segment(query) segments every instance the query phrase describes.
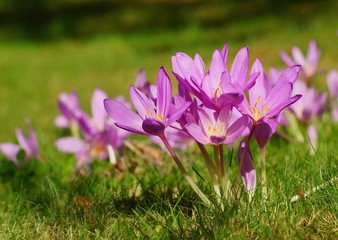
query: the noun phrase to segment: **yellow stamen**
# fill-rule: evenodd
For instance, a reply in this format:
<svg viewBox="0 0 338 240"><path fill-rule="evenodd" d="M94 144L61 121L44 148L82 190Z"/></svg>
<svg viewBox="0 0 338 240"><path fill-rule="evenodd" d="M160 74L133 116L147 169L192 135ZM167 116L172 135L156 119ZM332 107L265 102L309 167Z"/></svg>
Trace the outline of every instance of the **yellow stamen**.
<svg viewBox="0 0 338 240"><path fill-rule="evenodd" d="M214 93L214 96L216 105L218 105L218 98L222 93L222 86L220 82L217 88Z"/></svg>
<svg viewBox="0 0 338 240"><path fill-rule="evenodd" d="M264 116L265 116L268 111L272 109L266 106L266 101L265 103L264 101L259 110L259 104L261 97L262 96L258 96L255 102L255 106L251 105L250 106L252 110L252 116L256 121L260 119Z"/></svg>

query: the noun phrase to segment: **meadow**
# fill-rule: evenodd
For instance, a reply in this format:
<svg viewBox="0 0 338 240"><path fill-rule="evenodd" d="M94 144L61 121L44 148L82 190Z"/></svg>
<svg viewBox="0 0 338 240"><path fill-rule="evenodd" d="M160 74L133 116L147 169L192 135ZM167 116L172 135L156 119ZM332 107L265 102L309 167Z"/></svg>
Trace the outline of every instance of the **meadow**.
<svg viewBox="0 0 338 240"><path fill-rule="evenodd" d="M292 46L299 46L305 53L310 40L315 40L321 52L318 68L324 71L315 77L314 84L320 91L326 91L326 70L338 68L337 3L330 3L326 9L316 12L316 4L305 4L288 8L285 15L266 12L259 16L248 16L213 26L193 24L168 28L97 35L89 38L63 38L55 40L5 39L0 41L0 142L15 142L15 126L24 127L24 118L29 118L37 133L42 161L33 160L23 163L18 168L1 154L0 159L0 239L208 239L334 239L338 237L338 182L334 181L307 197L291 204L290 199L297 194L301 196L307 191L336 177L338 173L337 148L338 123L333 122L330 113L326 112L315 121L318 132L318 148L313 155L307 143L300 143L293 139L286 140L278 136L273 136L267 147L266 159L269 196L267 200L263 200L259 174L256 192L250 204L243 188L237 198L232 201L223 201L223 210L215 198L213 191L208 184L209 177L203 163L203 159L196 146L190 146L187 151L177 151L189 173L206 193L216 207L207 208L188 185L168 154L146 138L132 136L127 139L144 153L126 148L118 153L126 160L126 166L114 166L108 161L94 161L90 166L92 170L89 174L72 179L75 160L73 155L59 152L54 145L54 140L68 133L55 127L54 120L58 114L57 101L60 93L77 90L81 106L88 112L90 108L90 98L95 88L101 88L112 98L122 94L129 100L129 85L134 83L137 72L142 68L146 70L148 81L155 83L158 69L162 66L166 67L172 80L171 67L171 57L177 52L184 52L192 56L198 52L206 62L210 62L212 52L227 42L229 46L229 61L233 60L238 50L247 45L250 50L250 65L258 56L266 69L286 67L278 55L281 50L290 53ZM231 168L231 179L236 179L237 169L237 152L226 148L225 155ZM253 159L258 161L259 151L257 144L252 144ZM291 137L292 131L284 129Z"/></svg>

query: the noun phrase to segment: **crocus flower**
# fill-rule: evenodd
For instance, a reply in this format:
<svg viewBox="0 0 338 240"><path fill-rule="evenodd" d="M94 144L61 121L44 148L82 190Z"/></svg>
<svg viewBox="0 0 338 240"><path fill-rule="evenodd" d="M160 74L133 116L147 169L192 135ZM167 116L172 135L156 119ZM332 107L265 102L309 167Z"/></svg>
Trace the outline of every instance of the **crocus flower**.
<svg viewBox="0 0 338 240"><path fill-rule="evenodd" d="M131 132L146 135L151 135L158 136L163 142L175 162L190 185L196 193L203 200L206 205L210 206L211 202L198 187L191 177L190 177L173 149L165 136L165 130L181 117L184 111L188 108L191 103L187 102L174 113L170 114L170 109L173 99L171 82L164 68L162 66L158 73L156 91L156 101L153 102L152 99L147 98L142 92L133 86L130 87L130 95L133 103L138 113L138 115L129 109L124 104L112 99L105 99L104 104L105 108L109 116L115 121L116 126Z"/></svg>
<svg viewBox="0 0 338 240"><path fill-rule="evenodd" d="M291 97L293 86L293 84L297 78L300 67L296 66L291 67L283 71L278 78L273 88L265 76L263 67L258 58L253 65L252 72L261 72L261 73L256 80L256 84L249 90L249 101L246 99L242 102L239 108L240 111L250 117L252 124L256 131L254 136L259 143L265 145L268 140L277 129L280 112L297 101L301 98L300 94ZM261 124L265 124L261 127L256 127Z"/></svg>
<svg viewBox="0 0 338 240"><path fill-rule="evenodd" d="M107 98L107 94L100 89L96 89L93 94L91 101L91 107L92 117L90 117L84 113L79 116L77 120L84 139L77 137L66 137L58 139L55 143L56 147L61 151L67 153L75 153L77 160L75 171L79 171L88 166L86 165L96 159L104 160L109 157L111 163L116 164L116 159L115 152L122 146L125 138L129 133L121 129L116 127L112 121L108 116L103 105L103 101ZM125 100L123 98L119 97L120 102Z"/></svg>
<svg viewBox="0 0 338 240"><path fill-rule="evenodd" d="M116 158L114 149L112 149L112 145L108 145L108 138L107 134L98 134L94 137L93 135L91 138L83 139L72 137L67 137L59 138L55 143L56 147L61 151L65 153L75 153L77 160L75 170L80 171L83 167L87 167L87 164L91 163L95 159L106 160L109 156L109 158L112 163L116 163Z"/></svg>
<svg viewBox="0 0 338 240"><path fill-rule="evenodd" d="M306 57L303 54L299 48L300 47L293 47L292 50L292 58L291 58L284 52L280 52L280 56L285 63L289 66L297 65L301 65L302 67L302 73L307 81L308 81L316 74L318 62L320 56L320 52L315 41L311 40L309 44L308 53Z"/></svg>
<svg viewBox="0 0 338 240"><path fill-rule="evenodd" d="M60 128L71 128L74 126L72 125L77 125L77 121L79 117L82 113L83 112L80 107L79 102L78 96L77 92L74 91L69 94L65 93L61 93L59 97L58 104L59 110L61 114L61 115L56 118L55 121L56 126Z"/></svg>
<svg viewBox="0 0 338 240"><path fill-rule="evenodd" d="M0 143L0 152L2 152L7 158L11 160L19 167L19 163L16 156L21 149L24 150L25 154L25 159L27 160L35 158L38 159L40 158L39 151L38 142L37 137L35 132L28 121L27 120L26 124L29 131L27 136L26 136L20 128L16 128L15 133L16 131L16 136L19 143L19 145L11 143Z"/></svg>
<svg viewBox="0 0 338 240"><path fill-rule="evenodd" d="M250 202L254 194L256 186L256 172L253 165L252 155L250 150L249 147L245 147L245 141L241 141L238 152L238 159L240 166L241 164L241 168L240 170L243 183L247 190L249 195L249 200ZM242 163L239 162L242 161Z"/></svg>
<svg viewBox="0 0 338 240"><path fill-rule="evenodd" d="M303 97L297 102L292 105L289 106L289 108L300 121L305 123L306 122L311 119L315 116L321 113L327 96L326 93L319 94L313 87L307 88L304 82L300 81L296 81L294 85L294 87L293 91L296 93L300 93Z"/></svg>
<svg viewBox="0 0 338 240"><path fill-rule="evenodd" d="M332 70L328 73L327 77L327 81L328 89L332 98L337 98L338 96L338 71L336 70Z"/></svg>
<svg viewBox="0 0 338 240"><path fill-rule="evenodd" d="M104 104L105 108L109 116L115 121L117 126L128 131L145 135L150 135L163 136L165 128L166 128L172 124L179 118L180 118L184 111L189 107L190 103L188 102L171 115L169 115L169 110L172 103L172 89L171 82L163 66L158 72L157 89L157 97L155 103L150 99L145 96L142 92L133 86L130 87L130 96L138 114L135 113L128 108L124 104L112 99L105 99Z"/></svg>
<svg viewBox="0 0 338 240"><path fill-rule="evenodd" d="M230 125L231 115L231 109L229 106L223 108L219 113L213 110L206 108L199 108L198 111L199 120L198 123L191 122L186 125L186 128L188 132L194 139L200 143L205 145L209 145L230 144L236 141L242 134L247 126L249 119L245 116L240 117L239 119Z"/></svg>
<svg viewBox="0 0 338 240"><path fill-rule="evenodd" d="M188 89L208 107L216 110L220 110L224 106L228 104L237 105L243 100L244 92L253 86L259 73L253 73L247 78L249 59L249 53L247 47L242 48L237 54L232 64L230 71L228 71L227 66L228 46L226 43L222 50L216 49L213 54L209 71L206 72L204 63L200 56L197 53L193 61L190 57L183 53L178 53L172 58L173 72L180 84L185 86Z"/></svg>

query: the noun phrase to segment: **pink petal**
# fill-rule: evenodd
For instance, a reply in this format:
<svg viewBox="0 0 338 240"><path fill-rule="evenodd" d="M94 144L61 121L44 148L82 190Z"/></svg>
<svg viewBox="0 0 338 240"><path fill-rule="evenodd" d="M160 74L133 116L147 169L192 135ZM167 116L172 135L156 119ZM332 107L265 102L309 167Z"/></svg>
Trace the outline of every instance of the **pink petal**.
<svg viewBox="0 0 338 240"><path fill-rule="evenodd" d="M338 71L336 70L332 70L328 73L327 80L328 88L332 97L335 98L338 96Z"/></svg>
<svg viewBox="0 0 338 240"><path fill-rule="evenodd" d="M157 88L157 114L161 114L164 120L166 119L169 111L169 109L172 103L172 89L171 82L167 73L164 67L161 67L158 73Z"/></svg>
<svg viewBox="0 0 338 240"><path fill-rule="evenodd" d="M190 123L185 126L189 134L197 141L202 144L211 144L211 143L208 137L198 125L194 123Z"/></svg>
<svg viewBox="0 0 338 240"><path fill-rule="evenodd" d="M316 41L312 40L311 42L310 40L309 46L307 60L311 65L312 67L316 68L318 64L318 61L320 56L320 52L317 46Z"/></svg>
<svg viewBox="0 0 338 240"><path fill-rule="evenodd" d="M245 143L246 142L242 141L239 148L238 153L238 157L239 165L241 160L242 160L241 169L240 169L243 182L244 185L248 191L249 195L249 198L252 198L253 195L256 187L256 172L253 165L252 156L252 155L250 150L248 146L245 150ZM245 152L243 151L246 150Z"/></svg>
<svg viewBox="0 0 338 240"><path fill-rule="evenodd" d="M20 146L17 145L12 143L1 143L0 146L0 152L7 158L11 160L15 163L16 166L19 166L19 163L16 156L20 150Z"/></svg>
<svg viewBox="0 0 338 240"><path fill-rule="evenodd" d="M55 145L58 149L60 151L66 153L76 153L84 151L87 147L84 141L80 139L72 137L63 137L65 138L61 138L55 141Z"/></svg>
<svg viewBox="0 0 338 240"><path fill-rule="evenodd" d="M104 101L104 105L107 112L110 117L115 121L117 125L126 130L129 131L142 134L145 134L142 128L142 121L143 121L140 116L135 113L130 109L121 103L113 99L105 99Z"/></svg>
<svg viewBox="0 0 338 240"><path fill-rule="evenodd" d="M63 115L59 115L61 116L56 117L54 121L55 125L60 128L68 128L70 124L70 123Z"/></svg>
<svg viewBox="0 0 338 240"><path fill-rule="evenodd" d="M107 117L107 114L104 107L103 103L104 99L108 98L107 94L102 90L100 89L96 89L93 94L91 101L91 108L93 120L95 124L98 128L103 128Z"/></svg>
<svg viewBox="0 0 338 240"><path fill-rule="evenodd" d="M210 71L209 69L211 81L216 82L218 85L220 81L222 73L226 71L226 67L222 57L221 53L218 49L214 51L210 65Z"/></svg>
<svg viewBox="0 0 338 240"><path fill-rule="evenodd" d="M281 58L284 62L286 64L290 67L294 65L296 65L296 63L288 56L290 55L287 55L283 50L281 53L280 51L280 56Z"/></svg>
<svg viewBox="0 0 338 240"><path fill-rule="evenodd" d="M249 52L248 47L244 47L238 52L232 64L232 66L230 72L233 83L235 83L244 88L244 87L246 83L246 79L248 71L249 57Z"/></svg>
<svg viewBox="0 0 338 240"><path fill-rule="evenodd" d="M267 94L266 94L269 90L269 86L267 81L265 77L264 76L264 70L262 65L258 58L256 59L253 65L251 70L251 74L256 73L260 73L258 77L256 78L256 82L254 86L249 90L249 94L250 104L254 106L256 102L259 98L261 101L265 101Z"/></svg>
<svg viewBox="0 0 338 240"><path fill-rule="evenodd" d="M304 67L306 63L305 57L304 56L300 49L297 47L293 47L292 50L292 55L296 63L302 65L302 67Z"/></svg>
<svg viewBox="0 0 338 240"><path fill-rule="evenodd" d="M139 90L133 86L131 86L130 89L130 96L134 106L142 118L143 119L155 115L155 111L154 109L155 107L153 103L146 97L144 93L143 93Z"/></svg>
<svg viewBox="0 0 338 240"><path fill-rule="evenodd" d="M226 135L227 137L224 143L226 144L230 144L234 142L239 139L242 135L244 131L247 127L249 122L249 118L247 116L243 116L234 122L228 129Z"/></svg>

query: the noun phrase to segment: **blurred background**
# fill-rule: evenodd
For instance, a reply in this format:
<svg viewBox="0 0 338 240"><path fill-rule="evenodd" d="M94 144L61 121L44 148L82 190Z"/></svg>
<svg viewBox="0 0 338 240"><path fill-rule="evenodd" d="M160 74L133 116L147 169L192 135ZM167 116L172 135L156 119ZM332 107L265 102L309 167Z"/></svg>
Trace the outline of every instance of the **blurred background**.
<svg viewBox="0 0 338 240"><path fill-rule="evenodd" d="M337 1L317 1L229 0L225 1L215 0L210 1L194 0L27 0L14 1L10 0L1 0L0 5L0 142L14 140L14 127L23 126L24 118L30 118L42 141L51 142L55 137L54 117L58 115L57 98L61 91L78 90L83 109L89 110L91 94L96 87L101 87L111 98L121 94L128 96L128 86L133 83L139 69L144 68L147 72L149 81L155 82L157 69L163 65L171 73L171 56L180 50L192 56L197 52L201 54L207 65L215 48L223 48L224 43L229 43L229 54L230 62L241 47L249 45L251 63L258 56L267 70L272 66L285 67L279 56L279 52L283 50L289 53L294 45L298 45L305 52L311 39L317 40L322 56L319 65L322 69L338 68L338 22L337 15L338 5Z"/></svg>

